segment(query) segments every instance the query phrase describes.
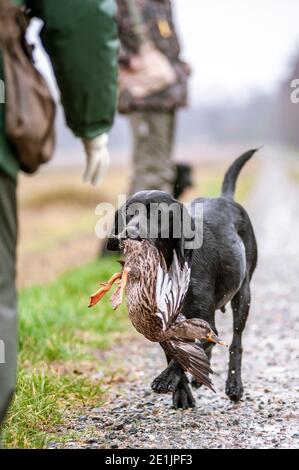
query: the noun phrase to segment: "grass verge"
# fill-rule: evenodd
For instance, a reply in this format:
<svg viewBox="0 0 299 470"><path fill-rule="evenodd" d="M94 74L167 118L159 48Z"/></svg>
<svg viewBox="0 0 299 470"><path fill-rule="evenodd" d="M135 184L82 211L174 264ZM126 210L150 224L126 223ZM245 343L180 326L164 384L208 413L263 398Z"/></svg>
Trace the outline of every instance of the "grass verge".
<svg viewBox="0 0 299 470"><path fill-rule="evenodd" d="M106 386L98 372L106 366L99 359L99 351L111 346L117 335L126 328L128 323L124 308L112 313L109 298L103 299L98 308L87 310L89 294L98 288L99 281L107 279L117 268L116 258L99 261L60 276L55 282L45 286L35 286L21 290L19 305L20 316L19 325L20 344L19 361L19 371L17 391L4 428L4 443L9 448L46 448L51 440L59 440L59 426L66 422L70 414L77 413L79 408L99 406L103 403ZM62 439L67 439L65 432Z"/></svg>

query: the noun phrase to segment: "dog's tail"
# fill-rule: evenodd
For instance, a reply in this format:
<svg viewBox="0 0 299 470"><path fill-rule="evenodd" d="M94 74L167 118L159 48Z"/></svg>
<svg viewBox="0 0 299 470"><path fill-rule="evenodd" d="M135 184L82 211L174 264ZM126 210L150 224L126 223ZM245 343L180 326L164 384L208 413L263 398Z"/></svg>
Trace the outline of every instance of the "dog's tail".
<svg viewBox="0 0 299 470"><path fill-rule="evenodd" d="M224 179L222 186L222 190L221 194L222 196L230 199L234 199L234 196L236 187L236 183L241 170L246 163L259 149L253 149L248 151L243 154L237 159L234 162L229 168L226 173Z"/></svg>

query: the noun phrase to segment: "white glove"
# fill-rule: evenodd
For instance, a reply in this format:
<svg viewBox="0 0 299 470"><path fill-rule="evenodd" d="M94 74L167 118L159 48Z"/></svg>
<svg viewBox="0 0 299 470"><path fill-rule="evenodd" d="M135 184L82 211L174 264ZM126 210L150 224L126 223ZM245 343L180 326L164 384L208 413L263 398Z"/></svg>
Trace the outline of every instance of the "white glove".
<svg viewBox="0 0 299 470"><path fill-rule="evenodd" d="M83 144L85 151L87 159L86 166L83 176L83 181L91 183L93 185L97 185L103 177L107 171L109 166L110 160L108 149L107 147L108 143L108 136L105 132L104 134L100 135L93 139L82 139Z"/></svg>

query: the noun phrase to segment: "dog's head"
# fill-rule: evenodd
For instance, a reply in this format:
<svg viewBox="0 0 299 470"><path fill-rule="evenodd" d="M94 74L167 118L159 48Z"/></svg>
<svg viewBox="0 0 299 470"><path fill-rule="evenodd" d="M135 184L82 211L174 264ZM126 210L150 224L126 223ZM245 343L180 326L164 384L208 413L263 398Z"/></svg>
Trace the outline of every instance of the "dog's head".
<svg viewBox="0 0 299 470"><path fill-rule="evenodd" d="M192 220L185 206L165 192L155 190L150 191L142 191L137 193L127 200L125 204L116 212L113 231L108 240L107 246L108 250L117 251L120 249L120 243L122 239L130 238L133 239L147 239L162 252L167 263L171 262L173 251L174 249L177 253L180 260L185 259L185 242L186 236L184 230Z"/></svg>

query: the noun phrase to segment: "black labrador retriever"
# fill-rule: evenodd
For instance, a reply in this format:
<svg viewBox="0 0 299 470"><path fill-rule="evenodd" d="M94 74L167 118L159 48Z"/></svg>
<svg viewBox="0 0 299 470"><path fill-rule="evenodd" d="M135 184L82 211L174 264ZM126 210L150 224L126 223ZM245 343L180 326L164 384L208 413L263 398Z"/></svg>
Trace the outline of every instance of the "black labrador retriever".
<svg viewBox="0 0 299 470"><path fill-rule="evenodd" d="M118 250L120 240L124 238L148 238L163 254L169 266L175 249L180 259L188 261L191 267L191 281L184 303L182 313L188 318L200 318L206 320L217 334L215 323L215 313L217 309L225 310L225 305L231 302L233 314L233 339L230 348L229 370L226 385L226 393L232 401L238 402L243 394L241 375L242 343L242 334L245 327L250 305L250 282L257 263L257 246L253 228L248 215L242 206L234 201L236 182L241 169L257 150L250 150L238 158L228 170L223 181L221 198L198 198L192 201L189 206L185 206L163 191L141 191L132 196L116 214L114 232L108 240L107 249L114 251ZM177 408L186 408L196 406L190 389L188 379L180 365L166 357L169 366L152 382L152 389L159 393L173 392L173 405ZM212 343L201 343L209 358L211 357ZM168 232L165 228L164 220L167 220ZM141 205L145 210L137 210ZM181 221L179 233L177 227ZM197 386L193 379L192 385ZM188 224L188 231L184 230ZM170 206L175 210L169 210Z"/></svg>

